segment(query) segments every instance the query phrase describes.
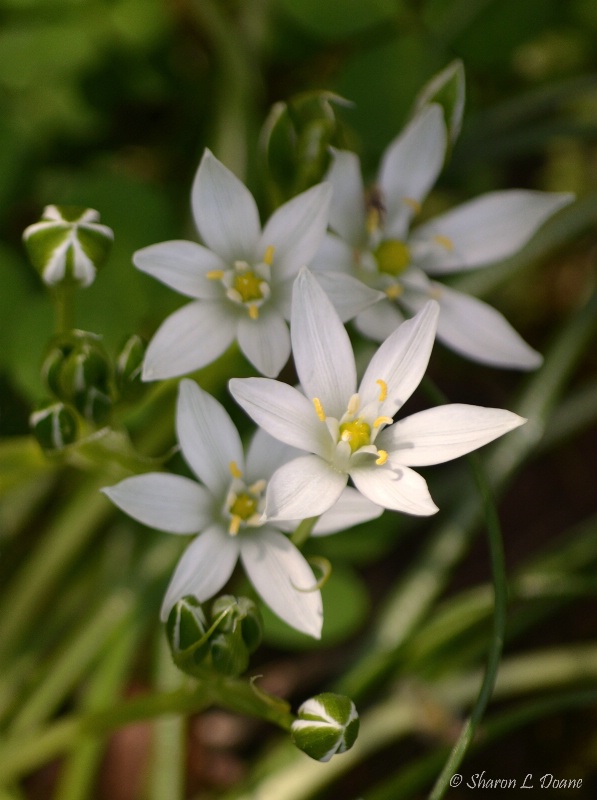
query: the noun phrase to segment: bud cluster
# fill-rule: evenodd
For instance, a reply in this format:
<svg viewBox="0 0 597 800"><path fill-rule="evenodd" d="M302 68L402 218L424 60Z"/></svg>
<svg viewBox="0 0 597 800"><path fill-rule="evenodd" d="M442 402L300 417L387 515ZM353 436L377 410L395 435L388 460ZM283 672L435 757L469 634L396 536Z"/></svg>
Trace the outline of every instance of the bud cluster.
<svg viewBox="0 0 597 800"><path fill-rule="evenodd" d="M213 602L208 619L199 601L191 594L179 600L171 610L166 625L166 631L173 659L178 668L190 675L198 675L207 668L227 676L235 677L245 672L249 664L249 657L259 646L262 636L262 622L260 613L255 603L248 598L223 595Z"/></svg>

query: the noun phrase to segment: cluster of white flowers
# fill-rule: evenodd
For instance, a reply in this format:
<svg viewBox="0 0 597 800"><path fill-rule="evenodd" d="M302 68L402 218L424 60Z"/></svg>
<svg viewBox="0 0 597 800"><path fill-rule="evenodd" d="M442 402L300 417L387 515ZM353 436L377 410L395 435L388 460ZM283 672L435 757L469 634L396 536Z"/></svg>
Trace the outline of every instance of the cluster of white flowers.
<svg viewBox="0 0 597 800"><path fill-rule="evenodd" d="M255 201L244 185L208 151L203 155L192 190L192 208L203 244L177 240L151 246L134 254L134 265L193 300L164 321L149 346L144 363L145 381L184 375L216 360L236 338L241 350L263 377L230 380L230 394L259 426L245 456L240 437L223 406L191 380L181 381L177 409L177 434L183 456L199 482L164 472L131 477L104 491L116 505L140 522L171 533L195 536L177 566L163 602L163 619L180 598L191 593L203 602L219 591L231 576L238 558L263 601L288 624L314 637L321 636L322 600L312 568L287 536L303 518L319 517L312 535L331 534L378 516L385 508L422 516L437 512L424 479L411 468L442 463L473 451L525 422L506 410L456 404L429 409L394 422L395 416L422 380L436 336L464 356L495 366L528 369L538 366L540 358L493 308L427 277L488 265L517 251L549 216L570 200L569 196L517 190L484 195L409 231L410 225L443 166L448 136L442 107L427 101L384 154L375 187L366 194L356 154L336 151L326 180L279 207L262 229ZM358 383L354 354L344 323L354 318L358 330L381 343ZM292 354L300 387L274 380ZM459 115L450 121L452 133L459 125Z"/></svg>

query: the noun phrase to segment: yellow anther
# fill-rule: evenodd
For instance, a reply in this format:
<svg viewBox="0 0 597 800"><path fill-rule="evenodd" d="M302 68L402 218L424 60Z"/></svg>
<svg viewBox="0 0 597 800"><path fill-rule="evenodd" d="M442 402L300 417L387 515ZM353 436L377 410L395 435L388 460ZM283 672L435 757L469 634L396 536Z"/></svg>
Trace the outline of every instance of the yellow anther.
<svg viewBox="0 0 597 800"><path fill-rule="evenodd" d="M368 209L366 217L366 228L368 233L371 234L375 233L381 226L381 218L382 218L380 210L376 206Z"/></svg>
<svg viewBox="0 0 597 800"><path fill-rule="evenodd" d="M351 441L353 437L351 432L347 430L344 430L341 435L341 437L342 441L349 442Z"/></svg>
<svg viewBox="0 0 597 800"><path fill-rule="evenodd" d="M373 426L375 429L379 428L382 424L386 424L388 425L393 423L393 419L391 417L385 416L380 416L374 421Z"/></svg>
<svg viewBox="0 0 597 800"><path fill-rule="evenodd" d="M433 237L433 241L446 249L446 250L451 251L455 248L452 240L448 237L443 235L436 235Z"/></svg>
<svg viewBox="0 0 597 800"><path fill-rule="evenodd" d="M242 521L240 516L234 515L231 519L228 530L231 535L235 536L238 534L241 522Z"/></svg>
<svg viewBox="0 0 597 800"><path fill-rule="evenodd" d="M402 200L404 204L411 208L414 212L416 214L420 213L421 209L421 204L416 199L409 197L403 197Z"/></svg>
<svg viewBox="0 0 597 800"><path fill-rule="evenodd" d="M254 495L259 495L265 490L267 483L265 479L260 479L248 487L250 493Z"/></svg>
<svg viewBox="0 0 597 800"><path fill-rule="evenodd" d="M229 464L229 469L231 474L233 478L239 479L242 478L242 473L240 469L238 467L236 462L232 460Z"/></svg>
<svg viewBox="0 0 597 800"><path fill-rule="evenodd" d="M275 249L273 245L270 245L266 248L263 260L266 265L271 266L273 262L273 260Z"/></svg>
<svg viewBox="0 0 597 800"><path fill-rule="evenodd" d="M387 451L383 450L379 449L381 450L378 450L378 457L375 462L378 465L383 465L387 462L388 458L388 454Z"/></svg>
<svg viewBox="0 0 597 800"><path fill-rule="evenodd" d="M206 277L210 280L221 280L224 276L224 271L222 270L211 270L206 273Z"/></svg>
<svg viewBox="0 0 597 800"><path fill-rule="evenodd" d="M378 398L379 402L385 401L387 396L387 384L383 379L379 379L375 381L379 385L380 389L379 397Z"/></svg>
<svg viewBox="0 0 597 800"><path fill-rule="evenodd" d="M395 300L403 294L403 288L398 284L394 284L385 288L385 292L386 296L391 300Z"/></svg>
<svg viewBox="0 0 597 800"><path fill-rule="evenodd" d="M258 319L259 315L259 310L258 306L253 304L248 306L248 313L250 318L254 320Z"/></svg>
<svg viewBox="0 0 597 800"><path fill-rule="evenodd" d="M317 415L320 421L325 422L326 417L321 401L317 398L313 398L312 401Z"/></svg>

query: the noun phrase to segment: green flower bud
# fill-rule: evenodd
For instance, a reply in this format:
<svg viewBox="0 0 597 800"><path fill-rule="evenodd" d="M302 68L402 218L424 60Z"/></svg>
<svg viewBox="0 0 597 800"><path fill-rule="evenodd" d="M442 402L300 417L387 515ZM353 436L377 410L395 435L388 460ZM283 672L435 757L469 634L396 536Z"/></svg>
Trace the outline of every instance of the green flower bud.
<svg viewBox="0 0 597 800"><path fill-rule="evenodd" d="M333 755L344 752L351 748L357 738L359 727L359 718L354 703L348 697L331 693L322 693L304 702L298 710L298 718L291 724L291 736L294 744L312 758L321 762L328 762Z"/></svg>
<svg viewBox="0 0 597 800"><path fill-rule="evenodd" d="M223 613L227 614L219 621L218 630L225 632L233 632L239 629L243 641L249 653L254 652L261 643L263 632L263 626L261 614L257 606L251 599L244 597L235 598L231 595L223 595L215 600L212 606L211 616L214 623Z"/></svg>
<svg viewBox="0 0 597 800"><path fill-rule="evenodd" d="M113 233L111 229L99 223L100 215L96 210L73 206L62 206L50 205L45 207L40 221L27 227L23 234L23 240L31 262L47 285L53 285L65 283L88 286L94 281L97 269L101 267L107 258L113 241Z"/></svg>
<svg viewBox="0 0 597 800"><path fill-rule="evenodd" d="M322 180L330 161L329 146L338 143L338 123L332 104L347 104L342 98L329 92L309 91L293 97L286 103L278 103L274 105L264 125L261 138L270 174L283 198L287 199Z"/></svg>
<svg viewBox="0 0 597 800"><path fill-rule="evenodd" d="M214 669L218 672L227 676L236 677L245 672L249 665L249 651L243 639L239 627L235 631L229 632L215 633L210 639L211 656Z"/></svg>
<svg viewBox="0 0 597 800"><path fill-rule="evenodd" d="M39 409L30 415L30 425L33 433L43 449L49 452L60 450L77 440L77 419L75 413L62 402L56 402Z"/></svg>
<svg viewBox="0 0 597 800"><path fill-rule="evenodd" d="M125 343L116 359L115 378L118 391L121 397L125 399L134 399L140 395L145 387L141 380L142 367L146 349L146 344L138 335L134 334Z"/></svg>
<svg viewBox="0 0 597 800"><path fill-rule="evenodd" d="M194 668L203 661L210 651L209 641L206 637L207 623L200 603L194 596L190 595L180 599L171 610L166 623L166 632L174 663L183 671L193 673Z"/></svg>
<svg viewBox="0 0 597 800"><path fill-rule="evenodd" d="M42 366L42 374L49 389L60 399L71 404L87 419L97 424L103 424L108 418L112 403L110 386L111 380L111 365L98 337L93 334L81 331L73 331L57 338L52 344Z"/></svg>

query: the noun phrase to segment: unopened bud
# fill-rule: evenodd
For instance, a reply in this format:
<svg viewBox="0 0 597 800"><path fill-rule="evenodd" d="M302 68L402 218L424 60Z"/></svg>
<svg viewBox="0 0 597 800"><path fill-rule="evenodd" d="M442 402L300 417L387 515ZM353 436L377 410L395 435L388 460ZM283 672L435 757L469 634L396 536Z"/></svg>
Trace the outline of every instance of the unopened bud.
<svg viewBox="0 0 597 800"><path fill-rule="evenodd" d="M77 435L77 419L75 413L62 402L55 402L32 413L30 417L30 425L34 435L43 449L49 452L60 450L76 441Z"/></svg>
<svg viewBox="0 0 597 800"><path fill-rule="evenodd" d="M210 648L206 635L207 625L204 613L198 600L194 596L190 595L180 599L171 610L166 623L166 632L172 655L173 660L180 669L186 672L191 672L195 666L201 663L208 654Z"/></svg>
<svg viewBox="0 0 597 800"><path fill-rule="evenodd" d="M96 210L75 206L64 206L50 205L45 207L40 221L27 227L22 235L30 260L46 284L53 285L64 283L77 284L87 288L94 280L97 271L107 259L113 240L113 231L108 227L99 223L100 215Z"/></svg>
<svg viewBox="0 0 597 800"><path fill-rule="evenodd" d="M243 641L249 653L254 652L261 643L263 632L262 617L256 604L250 599L246 597L239 597L238 599L231 595L223 595L216 599L212 606L211 615L214 622L222 615L222 618L218 626L218 630L224 632L233 632L239 629Z"/></svg>
<svg viewBox="0 0 597 800"><path fill-rule="evenodd" d="M134 334L127 339L116 359L115 372L116 386L121 397L125 399L134 399L145 390L146 386L141 380L142 369L146 348L145 342L138 335Z"/></svg>
<svg viewBox="0 0 597 800"><path fill-rule="evenodd" d="M298 710L298 718L291 724L291 736L294 744L313 759L322 762L328 762L333 755L345 752L352 747L357 738L359 727L359 718L354 703L348 697L331 693L322 693L304 702Z"/></svg>
<svg viewBox="0 0 597 800"><path fill-rule="evenodd" d="M210 639L211 656L213 668L218 672L227 676L236 677L240 675L246 671L249 665L249 651L243 639L239 627L233 632L229 632L215 633Z"/></svg>

